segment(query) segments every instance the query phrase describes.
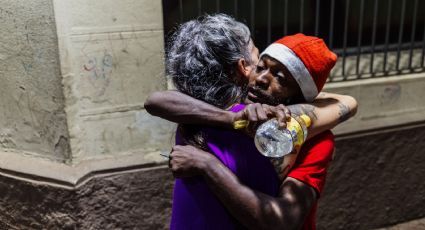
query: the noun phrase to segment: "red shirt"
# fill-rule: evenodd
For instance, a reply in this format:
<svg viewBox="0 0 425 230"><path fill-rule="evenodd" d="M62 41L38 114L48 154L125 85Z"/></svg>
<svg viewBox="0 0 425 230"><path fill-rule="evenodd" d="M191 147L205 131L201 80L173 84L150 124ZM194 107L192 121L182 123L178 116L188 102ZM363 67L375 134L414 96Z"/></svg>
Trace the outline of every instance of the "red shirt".
<svg viewBox="0 0 425 230"><path fill-rule="evenodd" d="M303 146L295 163L293 169L289 172L288 177L292 177L309 185L314 188L319 196L323 190L327 173L327 168L332 158L334 147L334 136L331 131L327 131L320 134L307 141ZM316 218L317 202L315 202L304 224L303 229L306 230L312 230L316 229Z"/></svg>

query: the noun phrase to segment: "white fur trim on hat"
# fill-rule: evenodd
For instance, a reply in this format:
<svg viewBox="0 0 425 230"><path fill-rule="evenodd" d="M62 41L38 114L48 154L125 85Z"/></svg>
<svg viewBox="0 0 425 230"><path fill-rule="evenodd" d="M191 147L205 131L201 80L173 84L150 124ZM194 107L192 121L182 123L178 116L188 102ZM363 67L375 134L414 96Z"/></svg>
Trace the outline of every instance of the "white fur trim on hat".
<svg viewBox="0 0 425 230"><path fill-rule="evenodd" d="M284 45L279 43L274 43L270 45L261 53L260 58L264 55L267 55L277 60L286 66L286 67L295 79L299 85L304 97L307 102L312 102L318 93L317 87L312 77L302 61L291 49Z"/></svg>

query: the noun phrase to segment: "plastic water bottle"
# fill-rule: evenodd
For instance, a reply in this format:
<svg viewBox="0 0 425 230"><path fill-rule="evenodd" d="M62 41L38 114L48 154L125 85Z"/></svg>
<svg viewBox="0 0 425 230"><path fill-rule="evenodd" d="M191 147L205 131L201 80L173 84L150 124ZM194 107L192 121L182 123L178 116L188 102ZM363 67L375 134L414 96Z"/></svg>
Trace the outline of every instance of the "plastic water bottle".
<svg viewBox="0 0 425 230"><path fill-rule="evenodd" d="M311 120L309 116L303 114L303 115L291 117L287 123L287 127L284 129L279 129L278 123L276 119L272 119L264 123L257 129L256 134L254 138L255 144L259 152L268 157L282 157L289 154L295 150L298 152L302 145L305 141L307 137L308 132L307 128L311 125Z"/></svg>

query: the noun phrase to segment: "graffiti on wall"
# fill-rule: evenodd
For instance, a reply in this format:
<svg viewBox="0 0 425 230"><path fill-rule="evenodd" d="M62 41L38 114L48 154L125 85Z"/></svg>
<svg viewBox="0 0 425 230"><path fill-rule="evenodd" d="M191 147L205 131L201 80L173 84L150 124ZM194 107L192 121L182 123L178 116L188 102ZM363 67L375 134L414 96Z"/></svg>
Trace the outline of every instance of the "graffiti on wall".
<svg viewBox="0 0 425 230"><path fill-rule="evenodd" d="M83 69L86 74L85 75L88 79L90 83L96 90L97 96L101 96L105 94L106 89L109 85L113 68L113 58L111 54L106 51L100 56L91 56L91 57L87 55L87 61L83 65Z"/></svg>

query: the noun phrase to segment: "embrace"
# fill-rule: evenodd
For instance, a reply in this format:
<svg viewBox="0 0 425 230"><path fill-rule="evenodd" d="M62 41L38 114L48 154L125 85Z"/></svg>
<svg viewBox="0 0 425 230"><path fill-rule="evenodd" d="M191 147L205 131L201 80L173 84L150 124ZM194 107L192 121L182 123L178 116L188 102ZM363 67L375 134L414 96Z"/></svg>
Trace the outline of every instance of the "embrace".
<svg viewBox="0 0 425 230"><path fill-rule="evenodd" d="M145 103L146 110L153 115L178 123L176 143L170 154L169 166L176 179L174 188L171 229L315 229L315 216L318 200L323 190L328 167L334 153L334 136L329 130L354 115L357 109L357 101L349 96L320 92L336 62L337 56L328 49L322 39L301 34L283 37L270 45L260 54L253 41L249 29L243 24L226 15L207 15L180 25L167 44L166 63L167 73L177 90L153 93ZM276 118L281 129L291 116L307 114L311 120L307 140L300 150L281 158L267 158L257 151L252 137L258 125L270 119ZM242 130L234 130L233 123L240 120L249 120L249 126Z"/></svg>

